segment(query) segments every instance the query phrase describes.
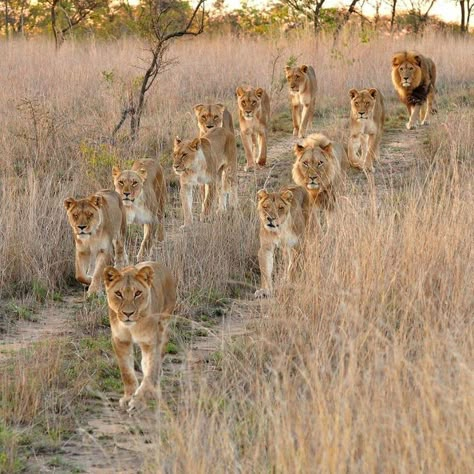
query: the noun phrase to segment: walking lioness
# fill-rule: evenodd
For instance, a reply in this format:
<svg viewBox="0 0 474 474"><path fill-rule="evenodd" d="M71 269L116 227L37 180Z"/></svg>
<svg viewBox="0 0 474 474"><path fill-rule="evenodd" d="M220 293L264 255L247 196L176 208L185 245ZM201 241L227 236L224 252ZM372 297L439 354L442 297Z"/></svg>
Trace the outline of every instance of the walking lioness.
<svg viewBox="0 0 474 474"><path fill-rule="evenodd" d="M252 169L257 164L260 166L265 166L267 157L267 133L270 117L270 100L268 95L264 89L260 88L253 89L251 88L245 89L239 86L236 91L239 113L239 122L242 142L245 152L247 163L245 169L247 171Z"/></svg>
<svg viewBox="0 0 474 474"><path fill-rule="evenodd" d="M305 190L298 186L291 186L283 189L279 192L269 192L260 189L257 194L258 202L257 207L260 220L260 248L258 254L259 265L261 274L261 288L255 292L255 297L259 298L271 296L273 291L272 275L273 271L275 247L281 247L287 257L287 266L286 273L289 278L293 278L296 261L300 253L309 211L309 196Z"/></svg>
<svg viewBox="0 0 474 474"><path fill-rule="evenodd" d="M114 190L102 190L88 197L77 200L71 197L65 199L64 203L69 223L73 231L76 246L75 261L75 267L76 279L84 284L89 285L88 292L89 296L100 291L102 280L102 272L104 267L113 263L115 250L115 264L122 267L126 262L126 256L124 248L124 243L126 227L126 217L120 197Z"/></svg>
<svg viewBox="0 0 474 474"><path fill-rule="evenodd" d="M112 173L116 192L121 196L125 210L128 224L143 224L143 239L137 257L138 261L149 256L154 239L164 241L164 232L163 223L167 191L162 168L156 159L141 159L134 162L130 170L122 170L117 166L113 167Z"/></svg>
<svg viewBox="0 0 474 474"><path fill-rule="evenodd" d="M176 301L176 283L170 272L158 262L144 262L121 270L110 266L106 267L102 273L106 289L113 346L118 362L124 387L124 394L119 403L122 408L128 408L129 412L146 407L147 400L156 399L164 345L167 339L166 331L168 320L175 307ZM142 354L141 363L143 378L139 386L134 368L133 343L139 344Z"/></svg>
<svg viewBox="0 0 474 474"><path fill-rule="evenodd" d="M216 104L198 104L193 107L198 124L200 135L201 137L214 128L219 127L223 127L233 134L234 134L233 120L231 114L223 104L218 103Z"/></svg>
<svg viewBox="0 0 474 474"><path fill-rule="evenodd" d="M306 135L307 128L311 123L314 116L317 87L315 72L312 66L303 65L296 67L285 66L286 79L288 83L292 109L293 131L293 135L302 138Z"/></svg>
<svg viewBox="0 0 474 474"><path fill-rule="evenodd" d="M348 152L349 163L354 167L371 171L374 171L373 163L380 157L380 144L383 133L385 115L383 97L379 90L373 88L360 90L352 89L348 92L351 99L350 134Z"/></svg>

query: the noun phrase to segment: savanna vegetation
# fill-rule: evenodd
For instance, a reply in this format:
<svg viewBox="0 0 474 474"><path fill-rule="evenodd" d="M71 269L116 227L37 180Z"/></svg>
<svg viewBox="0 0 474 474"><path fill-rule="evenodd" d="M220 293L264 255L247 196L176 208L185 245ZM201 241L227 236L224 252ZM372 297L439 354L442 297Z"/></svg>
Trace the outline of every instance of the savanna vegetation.
<svg viewBox="0 0 474 474"><path fill-rule="evenodd" d="M288 33L240 34L205 23L202 34L171 39L159 59L160 68L145 96L138 135L131 128L130 104L136 104L159 37L145 20L147 35L133 30L140 22L130 21L130 33L87 37L86 24L100 11L96 9L57 48L52 38L41 35L0 42L0 308L0 337L5 344L0 357L0 472L89 472L101 462L118 472L208 473L247 472L392 472L467 473L473 471L474 399L472 314L474 307L473 183L474 119L474 42L470 37L426 28L423 35L387 36L353 23L343 27L335 43L333 30L293 29ZM88 299L74 278L73 243L63 206L66 195L82 196L112 185L111 166L125 166L142 157L159 159L166 173L169 193L165 242L155 249L155 258L165 263L178 279L178 308L173 322L161 384L162 400L145 415L129 420L117 409L122 385L110 342L105 298ZM291 182L292 126L284 74L285 64L313 64L319 86L313 129L345 142L348 137L349 89L375 86L384 94L387 111L381 161L372 176L348 169L342 196L306 247L301 275L292 283L277 279L275 298L256 302L252 296L259 283L256 191L265 185L272 190ZM243 173L245 160L239 139L239 208L183 232L177 180L171 169L172 138L198 136L192 106L198 102L224 102L238 124L234 91L241 83L264 87L270 95L272 111L267 168L254 173ZM438 113L428 128L406 131L406 111L395 96L390 79L391 53L413 47L435 60L438 70ZM90 421L117 419L125 431L97 436ZM193 10L187 7L174 12L168 31L181 31ZM53 321L59 324L30 343L21 342L22 327L42 334L42 323ZM126 240L130 256L141 242L141 226L131 226ZM236 323L243 334L226 337ZM138 14L120 4L123 17ZM199 16L191 31L200 31Z"/></svg>

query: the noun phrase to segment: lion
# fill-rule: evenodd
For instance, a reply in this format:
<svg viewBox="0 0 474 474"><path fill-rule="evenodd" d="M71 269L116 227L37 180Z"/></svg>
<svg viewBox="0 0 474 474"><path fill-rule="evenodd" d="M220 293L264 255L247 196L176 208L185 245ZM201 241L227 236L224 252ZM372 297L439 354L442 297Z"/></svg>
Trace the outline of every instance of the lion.
<svg viewBox="0 0 474 474"><path fill-rule="evenodd" d="M302 65L298 67L285 66L285 71L288 84L292 108L293 131L293 135L303 139L305 135L308 127L311 123L314 115L317 89L317 84L315 72L312 66Z"/></svg>
<svg viewBox="0 0 474 474"><path fill-rule="evenodd" d="M193 218L192 214L193 188L197 185L204 186L204 197L200 219L203 220L209 216L216 192L219 197L218 211L225 211L230 205L236 205L236 188L237 156L235 139L234 134L223 128L214 128L202 137L191 140L182 140L177 137L174 142L173 159L173 169L180 179L180 192L184 218L183 228L192 224Z"/></svg>
<svg viewBox="0 0 474 474"><path fill-rule="evenodd" d="M296 264L301 252L302 244L308 217L310 203L308 193L302 188L298 186L289 186L278 192L268 192L263 189L257 192L258 203L257 207L260 220L260 248L258 254L258 258L261 275L261 288L255 292L255 298L270 297L273 291L272 278L275 248L280 246L285 253L287 260L286 276L293 279Z"/></svg>
<svg viewBox="0 0 474 474"><path fill-rule="evenodd" d="M113 167L112 174L116 192L121 196L125 210L128 224L143 224L144 234L137 257L138 262L149 255L155 236L159 242L164 240L164 230L163 223L167 193L166 185L162 168L156 159L141 159L135 161L130 170L122 170L117 166Z"/></svg>
<svg viewBox="0 0 474 474"><path fill-rule="evenodd" d="M234 135L234 129L232 116L228 110L223 104L218 103L216 104L198 104L193 107L197 120L201 138L203 136L209 131L214 128L219 127L225 128Z"/></svg>
<svg viewBox="0 0 474 474"><path fill-rule="evenodd" d="M348 158L351 166L362 169L366 169L373 172L374 168L373 163L380 158L380 144L383 133L383 129L385 117L384 103L383 96L380 91L374 88L360 90L350 89L349 94L351 101L350 132L348 151Z"/></svg>
<svg viewBox="0 0 474 474"><path fill-rule="evenodd" d="M247 171L253 169L256 163L260 166L265 166L267 157L267 133L270 117L270 100L268 95L263 88L249 88L237 87L236 91L239 113L239 122L242 142L245 152L247 163L245 169Z"/></svg>
<svg viewBox="0 0 474 474"><path fill-rule="evenodd" d="M130 266L120 270L110 265L104 269L103 274L108 304L113 348L117 358L125 393L119 402L121 408L128 409L129 413L146 407L146 402L150 399L156 399L158 395L158 384L165 344L167 340L167 324L176 304L176 281L166 267L156 262L147 261L134 266ZM134 368L133 342L140 346L142 357L141 363L143 378L139 386Z"/></svg>
<svg viewBox="0 0 474 474"><path fill-rule="evenodd" d="M311 204L317 207L327 209L331 209L334 205L336 198L336 190L341 180L341 162L348 158L342 145L330 141L325 135L316 133L310 135L301 143L294 145L294 151L296 158L292 170L293 181L299 186L303 187L309 195Z"/></svg>
<svg viewBox="0 0 474 474"><path fill-rule="evenodd" d="M437 113L435 102L436 67L433 60L414 51L403 51L395 54L392 59L392 82L401 101L407 108L409 115L409 120L406 125L407 129L413 129L417 127L418 121L418 117L421 121L421 125L428 125L430 113Z"/></svg>
<svg viewBox="0 0 474 474"><path fill-rule="evenodd" d="M103 269L114 262L118 266L123 266L127 260L124 246L126 227L126 217L123 205L119 195L114 190L101 190L90 196L77 200L71 197L66 198L64 202L69 223L73 231L76 246L75 257L75 276L78 281L88 286L88 296L98 293L101 287Z"/></svg>

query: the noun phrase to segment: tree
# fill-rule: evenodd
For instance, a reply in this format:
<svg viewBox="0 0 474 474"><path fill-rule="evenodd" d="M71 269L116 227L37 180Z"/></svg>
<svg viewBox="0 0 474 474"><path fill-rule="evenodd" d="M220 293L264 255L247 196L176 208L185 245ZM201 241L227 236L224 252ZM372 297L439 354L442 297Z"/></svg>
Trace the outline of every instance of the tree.
<svg viewBox="0 0 474 474"><path fill-rule="evenodd" d="M173 40L187 35L196 36L204 32L205 6L205 0L198 0L194 10L189 14L189 3L178 0L147 0L147 13L144 17L144 32L148 46L149 60L142 78L139 78L139 86L136 94L133 90L129 90L128 105L122 110L121 119L111 134L113 139L129 115L130 117L130 138L134 142L138 137L141 119L144 108L146 95L159 75L173 62L166 58L166 54Z"/></svg>
<svg viewBox="0 0 474 474"><path fill-rule="evenodd" d="M461 10L461 19L460 28L461 32L466 33L469 31L470 17L472 12L474 8L474 0L458 0L459 5Z"/></svg>
<svg viewBox="0 0 474 474"><path fill-rule="evenodd" d="M286 5L295 11L303 14L312 22L313 28L315 33L318 33L321 27L320 21L321 11L324 4L326 0L282 0L282 3Z"/></svg>
<svg viewBox="0 0 474 474"><path fill-rule="evenodd" d="M409 15L412 19L413 27L416 34L422 31L426 25L430 12L436 1L437 0L409 0L410 8Z"/></svg>

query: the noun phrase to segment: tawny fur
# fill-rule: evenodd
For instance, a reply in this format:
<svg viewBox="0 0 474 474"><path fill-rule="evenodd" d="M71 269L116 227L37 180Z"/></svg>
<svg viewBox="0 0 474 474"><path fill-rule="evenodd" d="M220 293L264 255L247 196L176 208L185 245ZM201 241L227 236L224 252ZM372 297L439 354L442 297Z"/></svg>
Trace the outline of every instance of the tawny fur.
<svg viewBox="0 0 474 474"><path fill-rule="evenodd" d="M169 270L159 263L148 261L119 270L111 266L104 268L103 274L106 290L113 347L116 355L124 387L124 394L120 401L120 406L131 412L145 407L148 400L156 399L158 395L159 378L164 350L167 339L167 322L176 305L176 282ZM133 343L139 344L142 355L141 365L144 376L139 386L134 367Z"/></svg>
<svg viewBox="0 0 474 474"><path fill-rule="evenodd" d="M116 192L121 196L125 210L128 224L143 224L143 239L137 257L138 261L149 257L154 240L164 241L164 228L163 224L167 194L166 184L162 168L157 160L147 159L141 159L134 162L130 170L120 170L118 166L113 167L112 173Z"/></svg>
<svg viewBox="0 0 474 474"><path fill-rule="evenodd" d="M221 127L226 129L234 135L234 131L233 120L231 114L223 104L218 103L216 104L198 104L193 107L199 128L200 137L204 136L208 132L214 128Z"/></svg>
<svg viewBox="0 0 474 474"><path fill-rule="evenodd" d="M419 118L421 125L428 124L430 113L436 113L435 95L436 91L436 66L433 60L420 54L415 51L404 51L395 54L392 59L392 82L401 101L407 108L409 116L409 120L406 125L407 129L412 129L417 127Z"/></svg>
<svg viewBox="0 0 474 474"><path fill-rule="evenodd" d="M245 169L248 170L254 168L256 163L260 166L265 166L267 158L267 141L268 129L270 118L270 100L268 95L264 89L260 88L248 88L238 87L236 91L239 114L239 123L242 142L244 148L247 163Z"/></svg>
<svg viewBox="0 0 474 474"><path fill-rule="evenodd" d="M287 66L285 69L286 77L288 84L292 110L293 131L293 135L302 138L306 135L307 129L311 125L315 110L317 88L317 84L315 72L312 66L302 65L298 67L291 67Z"/></svg>
<svg viewBox="0 0 474 474"><path fill-rule="evenodd" d="M365 170L374 171L374 162L380 158L380 144L382 139L385 116L384 103L382 94L374 88L360 90L352 89L348 92L351 99L350 134L348 152L349 163L354 167Z"/></svg>
<svg viewBox="0 0 474 474"><path fill-rule="evenodd" d="M281 247L287 259L286 276L290 279L294 277L296 266L300 256L310 207L309 196L305 189L298 186L289 186L278 192L269 192L261 189L257 194L258 203L257 208L260 220L260 248L258 254L259 265L261 274L261 288L254 293L256 298L272 296L273 284L272 277L274 261L274 255L276 247Z"/></svg>
<svg viewBox="0 0 474 474"><path fill-rule="evenodd" d="M64 203L67 213L68 220L73 232L75 243L75 274L78 281L89 286L88 295L96 294L101 288L102 284L102 272L104 267L114 263L118 266L123 266L126 262L126 254L124 246L126 227L126 216L120 197L114 190L101 190L90 196L82 199L67 198Z"/></svg>

